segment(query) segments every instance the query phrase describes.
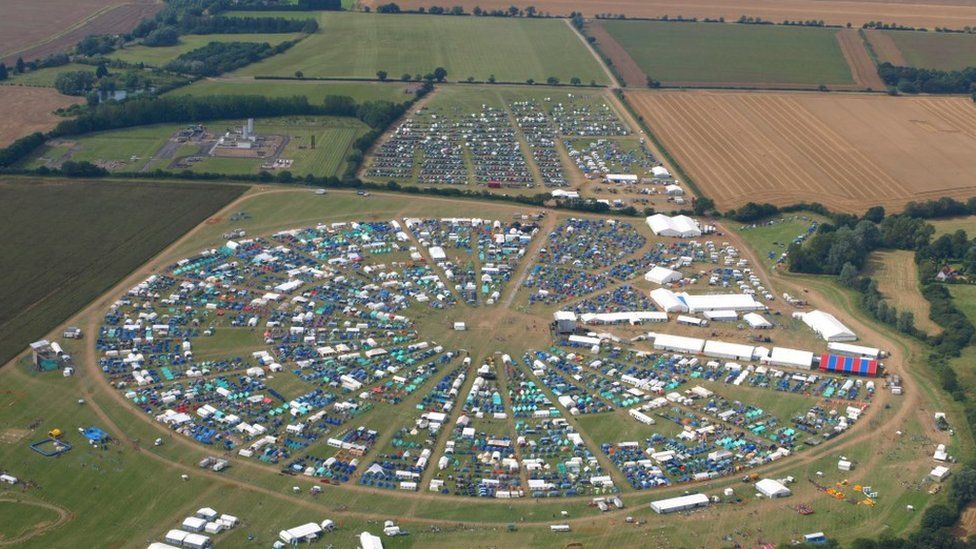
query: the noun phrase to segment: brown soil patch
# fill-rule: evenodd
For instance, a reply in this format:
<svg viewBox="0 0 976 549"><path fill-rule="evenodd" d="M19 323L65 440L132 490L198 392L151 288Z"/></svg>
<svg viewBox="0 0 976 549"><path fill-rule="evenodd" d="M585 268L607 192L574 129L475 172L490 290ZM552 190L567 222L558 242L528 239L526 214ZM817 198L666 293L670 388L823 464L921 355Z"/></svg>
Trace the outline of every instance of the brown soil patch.
<svg viewBox="0 0 976 549"><path fill-rule="evenodd" d="M57 109L67 107L83 100L62 95L53 89L15 86L0 86L0 120L4 120L0 127L0 147L6 146L18 138L39 131L44 132L53 128L61 119L51 112Z"/></svg>
<svg viewBox="0 0 976 549"><path fill-rule="evenodd" d="M25 438L30 432L29 430L12 428L8 428L0 432L0 443L9 444L14 444Z"/></svg>
<svg viewBox="0 0 976 549"><path fill-rule="evenodd" d="M838 32L836 36L846 61L851 70L853 78L858 85L866 89L879 90L885 89L885 85L878 74L877 69L866 48L863 40L858 30L850 29L845 29Z"/></svg>
<svg viewBox="0 0 976 549"><path fill-rule="evenodd" d="M860 213L872 205L882 205L894 212L910 201L950 196L960 198L976 195L976 105L968 98L926 97L891 97L880 95L723 92L632 91L627 96L649 127L702 191L725 210L752 201L784 205L800 202L820 202L832 209Z"/></svg>
<svg viewBox="0 0 976 549"><path fill-rule="evenodd" d="M154 0L50 0L40 4L33 2L12 2L4 5L4 15L0 19L0 60L11 66L18 56L30 61L47 55L68 50L85 37L92 34L124 33L132 30L141 19L152 15L164 5Z"/></svg>
<svg viewBox="0 0 976 549"><path fill-rule="evenodd" d="M741 15L758 16L772 21L822 19L828 23L844 25L849 22L858 27L869 21L882 21L929 28L944 26L955 28L976 24L976 5L970 0L920 0L910 1L884 0L621 0L540 0L532 3L540 13L565 16L574 11L582 12L586 17L594 17L600 14L624 14L630 17L661 17L665 15L702 18L724 18L728 21L737 20ZM462 5L469 13L476 5L487 10L507 10L512 3L508 0L458 0L455 4ZM436 0L404 0L397 3L401 8L410 10L444 4ZM386 0L364 0L364 5L375 6L386 2Z"/></svg>
<svg viewBox="0 0 976 549"><path fill-rule="evenodd" d="M907 66L908 64L899 48L897 46L891 36L881 31L867 30L865 33L880 62L888 62L898 66Z"/></svg>
<svg viewBox="0 0 976 549"><path fill-rule="evenodd" d="M592 21L586 24L586 33L596 39L596 45L605 57L610 59L615 70L624 81L625 86L636 87L646 86L647 76L623 46L619 44L600 22Z"/></svg>

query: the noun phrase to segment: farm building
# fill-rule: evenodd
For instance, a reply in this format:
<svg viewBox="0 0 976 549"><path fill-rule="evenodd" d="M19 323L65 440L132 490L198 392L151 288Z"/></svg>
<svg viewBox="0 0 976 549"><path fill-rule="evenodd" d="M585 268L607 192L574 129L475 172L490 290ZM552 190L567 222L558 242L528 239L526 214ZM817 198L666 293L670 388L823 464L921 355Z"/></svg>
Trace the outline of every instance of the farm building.
<svg viewBox="0 0 976 549"><path fill-rule="evenodd" d="M656 350L662 350L683 353L700 354L705 346L705 340L701 339L667 334L649 333L648 338L653 340L653 345Z"/></svg>
<svg viewBox="0 0 976 549"><path fill-rule="evenodd" d="M644 278L646 281L655 283L661 285L671 282L677 281L682 279L682 275L680 272L660 266L655 266L650 271L645 274Z"/></svg>
<svg viewBox="0 0 976 549"><path fill-rule="evenodd" d="M697 221L687 216L680 215L672 217L661 214L656 214L646 218L646 222L655 235L662 236L685 238L690 238L702 236L702 231Z"/></svg>
<svg viewBox="0 0 976 549"><path fill-rule="evenodd" d="M710 340L705 343L703 353L708 357L724 359L749 361L752 360L755 352L755 347L747 345L723 342L721 341Z"/></svg>
<svg viewBox="0 0 976 549"><path fill-rule="evenodd" d="M793 492L783 484L777 480L769 479L762 479L755 483L756 491L769 499L789 496Z"/></svg>
<svg viewBox="0 0 976 549"><path fill-rule="evenodd" d="M658 288L650 292L651 299L657 304L659 308L666 312L688 312L688 308L687 304L679 299L677 295L673 292L664 288Z"/></svg>
<svg viewBox="0 0 976 549"><path fill-rule="evenodd" d="M650 504L651 509L660 514L664 514L686 510L700 507L704 507L708 505L710 501L706 495L702 494L691 494L662 500L652 501Z"/></svg>
<svg viewBox="0 0 976 549"><path fill-rule="evenodd" d="M688 311L694 313L699 312L723 310L736 311L751 311L766 310L765 306L757 301L750 294L701 294L695 295L686 293L677 294L676 297L686 305Z"/></svg>
<svg viewBox="0 0 976 549"><path fill-rule="evenodd" d="M855 341L858 337L834 316L828 313L818 310L805 313L794 313L794 318L799 318L826 341L831 342L840 342Z"/></svg>
<svg viewBox="0 0 976 549"><path fill-rule="evenodd" d="M826 372L849 374L868 376L878 376L878 361L876 360L858 357L842 356L828 353L824 353L820 358L819 370Z"/></svg>
<svg viewBox="0 0 976 549"><path fill-rule="evenodd" d="M881 358L883 352L879 349L870 347L838 342L828 342L827 346L828 350L836 354L850 356L867 358L876 360Z"/></svg>
<svg viewBox="0 0 976 549"><path fill-rule="evenodd" d="M814 354L809 351L778 347L773 347L769 356L765 361L772 365L792 367L809 370L812 367Z"/></svg>
<svg viewBox="0 0 976 549"><path fill-rule="evenodd" d="M748 313L742 316L744 321L752 328L763 329L767 329L772 328L772 324L764 317L757 313Z"/></svg>

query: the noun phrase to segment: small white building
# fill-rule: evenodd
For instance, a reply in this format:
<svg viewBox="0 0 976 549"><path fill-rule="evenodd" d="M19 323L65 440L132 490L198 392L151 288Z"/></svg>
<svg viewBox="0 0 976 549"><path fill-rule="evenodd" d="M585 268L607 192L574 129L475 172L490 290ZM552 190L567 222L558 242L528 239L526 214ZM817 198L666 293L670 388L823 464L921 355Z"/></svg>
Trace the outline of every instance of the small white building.
<svg viewBox="0 0 976 549"><path fill-rule="evenodd" d="M378 536L376 536L364 531L360 535L359 540L360 549L383 549L382 539Z"/></svg>
<svg viewBox="0 0 976 549"><path fill-rule="evenodd" d="M663 180L670 179L672 176L670 172L666 168L662 166L656 166L651 169L652 175L654 179Z"/></svg>
<svg viewBox="0 0 976 549"><path fill-rule="evenodd" d="M322 529L319 524L312 522L285 530L279 531L279 537L282 542L289 544L304 542L310 542L318 538L322 533Z"/></svg>
<svg viewBox="0 0 976 549"><path fill-rule="evenodd" d="M558 311L554 313L555 325L557 334L567 334L575 332L577 325L577 315L571 311Z"/></svg>
<svg viewBox="0 0 976 549"><path fill-rule="evenodd" d="M929 476L933 479L941 482L950 475L950 471L948 467L942 466L941 465L936 467L930 472Z"/></svg>
<svg viewBox="0 0 976 549"><path fill-rule="evenodd" d="M764 317L760 314L752 312L743 315L743 319L751 328L758 329L767 329L772 328L772 324Z"/></svg>
<svg viewBox="0 0 976 549"><path fill-rule="evenodd" d="M762 479L755 484L757 492L770 499L775 498L786 497L793 493L785 485L778 481L773 479Z"/></svg>

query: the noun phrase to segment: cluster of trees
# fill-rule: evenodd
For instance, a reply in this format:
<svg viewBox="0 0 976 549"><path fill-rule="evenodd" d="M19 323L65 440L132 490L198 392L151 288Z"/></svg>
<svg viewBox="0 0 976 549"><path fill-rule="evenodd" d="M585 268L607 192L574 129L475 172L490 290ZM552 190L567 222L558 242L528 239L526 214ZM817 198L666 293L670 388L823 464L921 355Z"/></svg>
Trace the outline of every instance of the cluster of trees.
<svg viewBox="0 0 976 549"><path fill-rule="evenodd" d="M114 51L116 48L124 39L117 36L109 35L88 35L75 46L76 53L85 56L97 56L106 55Z"/></svg>
<svg viewBox="0 0 976 549"><path fill-rule="evenodd" d="M976 88L976 67L971 67L958 71L949 71L898 66L886 62L879 65L878 74L885 83L903 93L913 94L918 93L942 94L955 93L972 93Z"/></svg>
<svg viewBox="0 0 976 549"><path fill-rule="evenodd" d="M267 43L237 42L211 42L205 46L183 54L164 66L168 70L180 73L201 76L213 76L236 69L257 61L285 51L297 42L287 41L273 47Z"/></svg>
<svg viewBox="0 0 976 549"><path fill-rule="evenodd" d="M471 14L475 16L496 17L527 17L531 18L544 16L533 6L529 6L523 9L513 5L505 9L484 9L479 6L474 7ZM441 6L437 6L421 7L417 8L416 13L438 15L462 16L467 14L463 6L456 5L451 7ZM398 4L392 2L377 6L375 9L377 13L392 14L405 12ZM370 11L368 5L364 11ZM575 14L575 12L570 15L571 19Z"/></svg>
<svg viewBox="0 0 976 549"><path fill-rule="evenodd" d="M887 23L880 21L869 21L861 25L863 29L895 30L920 30L924 31L926 29L916 29L915 27L903 25L895 23Z"/></svg>
<svg viewBox="0 0 976 549"><path fill-rule="evenodd" d="M66 95L79 96L85 95L93 89L98 79L94 71L67 71L59 74L55 79L54 86L59 92Z"/></svg>
<svg viewBox="0 0 976 549"><path fill-rule="evenodd" d="M879 222L866 218L847 220L843 224L824 223L819 226L816 233L801 244L795 243L789 247L789 271L814 274L840 274L848 263L859 272L863 268L870 253L879 249L917 250L927 245L935 229L923 220L902 215L885 217Z"/></svg>

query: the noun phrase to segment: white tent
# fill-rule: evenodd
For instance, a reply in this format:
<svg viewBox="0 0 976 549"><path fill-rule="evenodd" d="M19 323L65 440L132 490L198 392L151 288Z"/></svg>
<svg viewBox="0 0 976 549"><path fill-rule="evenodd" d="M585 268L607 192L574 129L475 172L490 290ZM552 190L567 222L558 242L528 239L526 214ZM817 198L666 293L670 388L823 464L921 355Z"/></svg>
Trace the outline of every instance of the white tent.
<svg viewBox="0 0 976 549"><path fill-rule="evenodd" d="M696 354L701 353L705 343L704 339L685 337L668 334L652 333L648 333L648 338L654 341L653 345L656 350L663 350L684 353L689 353Z"/></svg>
<svg viewBox="0 0 976 549"><path fill-rule="evenodd" d="M757 492L769 498L785 497L791 495L791 490L778 481L771 479L762 479L755 484Z"/></svg>
<svg viewBox="0 0 976 549"><path fill-rule="evenodd" d="M688 238L701 236L702 232L697 221L687 216L680 215L672 217L661 214L656 214L646 218L646 222L655 235L663 236Z"/></svg>
<svg viewBox="0 0 976 549"><path fill-rule="evenodd" d="M680 272L664 267L656 266L646 273L644 277L646 281L662 285L669 282L677 281L682 279L682 275Z"/></svg>
<svg viewBox="0 0 976 549"><path fill-rule="evenodd" d="M693 494L655 501L652 501L650 505L653 510L659 514L663 514L685 510L694 508L707 506L710 502L708 496L704 494Z"/></svg>
<svg viewBox="0 0 976 549"><path fill-rule="evenodd" d="M685 303L678 299L677 295L673 292L664 288L658 288L650 292L651 299L665 312L688 312L688 307Z"/></svg>
<svg viewBox="0 0 976 549"><path fill-rule="evenodd" d="M707 356L715 358L740 360L749 361L753 359L755 347L747 345L710 340L705 343L703 352Z"/></svg>
<svg viewBox="0 0 976 549"><path fill-rule="evenodd" d="M442 261L446 259L446 254L443 248L439 246L434 246L429 248L429 252L431 257L434 261Z"/></svg>
<svg viewBox="0 0 976 549"><path fill-rule="evenodd" d="M364 531L360 535L360 549L383 549L383 544L381 538Z"/></svg>
<svg viewBox="0 0 976 549"><path fill-rule="evenodd" d="M837 354L874 359L881 359L882 350L870 347L837 342L828 342L827 349Z"/></svg>
<svg viewBox="0 0 976 549"><path fill-rule="evenodd" d="M712 311L705 311L702 316L711 321L734 321L738 319L738 312L731 310L716 310Z"/></svg>
<svg viewBox="0 0 976 549"><path fill-rule="evenodd" d="M794 313L794 316L799 318L826 341L831 342L838 342L853 341L857 340L857 336L834 316L828 313L818 310L805 313Z"/></svg>
<svg viewBox="0 0 976 549"><path fill-rule="evenodd" d="M667 179L671 178L671 173L667 169L662 166L656 166L651 169L652 174L655 179Z"/></svg>
<svg viewBox="0 0 976 549"><path fill-rule="evenodd" d="M748 313L743 316L743 318L751 328L767 329L772 327L772 325L766 318L761 315L757 313Z"/></svg>
<svg viewBox="0 0 976 549"><path fill-rule="evenodd" d="M761 303L755 300L753 296L748 294L689 294L685 292L677 295L677 298L686 304L688 311L693 313L698 312L721 310L746 311L751 311L764 310L766 307Z"/></svg>
<svg viewBox="0 0 976 549"><path fill-rule="evenodd" d="M769 364L799 368L804 369L811 369L813 360L813 353L808 351L778 347L774 347L766 360Z"/></svg>
<svg viewBox="0 0 976 549"><path fill-rule="evenodd" d="M667 195L680 196L684 194L684 190L679 186L674 184L665 186L665 191Z"/></svg>

